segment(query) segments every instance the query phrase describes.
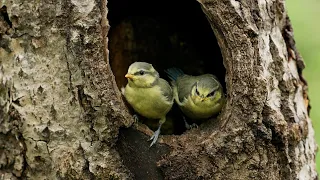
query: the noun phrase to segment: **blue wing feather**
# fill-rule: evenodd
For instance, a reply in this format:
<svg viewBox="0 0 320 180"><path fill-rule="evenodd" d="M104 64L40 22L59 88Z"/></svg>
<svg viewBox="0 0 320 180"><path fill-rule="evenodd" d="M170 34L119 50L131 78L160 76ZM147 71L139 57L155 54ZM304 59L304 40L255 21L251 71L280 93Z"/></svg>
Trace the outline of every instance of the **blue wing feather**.
<svg viewBox="0 0 320 180"><path fill-rule="evenodd" d="M164 70L167 75L168 76L170 80L175 81L177 80L177 78L185 74L184 73L180 68L176 68L174 67L172 68L171 68Z"/></svg>

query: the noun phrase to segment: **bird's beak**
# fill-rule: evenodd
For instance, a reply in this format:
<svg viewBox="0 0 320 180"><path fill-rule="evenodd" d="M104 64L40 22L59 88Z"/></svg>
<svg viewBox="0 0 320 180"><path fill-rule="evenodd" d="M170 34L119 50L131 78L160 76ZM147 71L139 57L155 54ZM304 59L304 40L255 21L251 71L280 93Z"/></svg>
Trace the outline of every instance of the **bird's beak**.
<svg viewBox="0 0 320 180"><path fill-rule="evenodd" d="M209 98L205 97L200 99L202 100L200 101L205 101Z"/></svg>
<svg viewBox="0 0 320 180"><path fill-rule="evenodd" d="M134 75L130 74L126 74L125 77L129 79L133 79L134 77Z"/></svg>

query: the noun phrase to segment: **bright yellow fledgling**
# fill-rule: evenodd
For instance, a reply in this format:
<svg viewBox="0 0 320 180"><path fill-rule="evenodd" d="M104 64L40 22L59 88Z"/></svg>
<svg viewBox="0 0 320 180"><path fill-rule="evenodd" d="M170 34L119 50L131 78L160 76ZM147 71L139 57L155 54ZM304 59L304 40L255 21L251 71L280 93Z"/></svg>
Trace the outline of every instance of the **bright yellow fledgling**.
<svg viewBox="0 0 320 180"><path fill-rule="evenodd" d="M176 102L179 106L183 113L188 117L194 120L205 119L218 114L221 110L225 102L225 97L223 92L223 88L215 76L211 74L206 74L198 76L193 76L184 74L181 69L175 68L171 68L166 71L169 77L172 81L173 90L174 98Z"/></svg>
<svg viewBox="0 0 320 180"><path fill-rule="evenodd" d="M128 79L128 83L125 88L122 88L122 93L128 102L133 108L136 112L143 116L147 118L154 119L160 119L158 129L154 133L150 140L153 140L150 147L156 142L160 133L161 126L166 120L166 115L170 110L173 104L173 93L171 87L167 81L159 77L159 73L155 70L151 64L144 62L135 62L129 66L128 73L124 76Z"/></svg>

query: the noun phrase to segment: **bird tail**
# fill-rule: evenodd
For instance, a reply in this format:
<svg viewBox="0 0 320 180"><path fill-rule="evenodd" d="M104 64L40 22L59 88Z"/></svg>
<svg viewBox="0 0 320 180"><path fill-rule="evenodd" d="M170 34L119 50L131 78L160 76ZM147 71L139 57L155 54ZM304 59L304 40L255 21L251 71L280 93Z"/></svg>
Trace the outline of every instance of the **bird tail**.
<svg viewBox="0 0 320 180"><path fill-rule="evenodd" d="M181 69L173 67L174 68L171 68L164 70L167 75L172 81L176 81L178 77L182 76L184 73Z"/></svg>

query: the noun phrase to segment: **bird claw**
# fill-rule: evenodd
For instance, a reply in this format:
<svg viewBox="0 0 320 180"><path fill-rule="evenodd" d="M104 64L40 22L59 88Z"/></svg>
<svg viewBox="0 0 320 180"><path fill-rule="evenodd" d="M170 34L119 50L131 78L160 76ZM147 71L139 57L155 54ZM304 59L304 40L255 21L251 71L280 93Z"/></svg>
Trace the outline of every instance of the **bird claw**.
<svg viewBox="0 0 320 180"><path fill-rule="evenodd" d="M160 133L160 129L156 130L152 136L149 140L149 141L152 140L152 144L151 142L150 147L154 144L155 144L157 140Z"/></svg>
<svg viewBox="0 0 320 180"><path fill-rule="evenodd" d="M186 120L184 116L183 115L183 119L185 124L186 129L191 130L189 129L194 129L198 128L198 125L195 123L194 123L190 125Z"/></svg>
<svg viewBox="0 0 320 180"><path fill-rule="evenodd" d="M139 118L137 114L135 114L133 115L134 123L137 123L139 120Z"/></svg>
<svg viewBox="0 0 320 180"><path fill-rule="evenodd" d="M185 123L185 125L186 129L190 130L191 129L197 129L198 127L199 126L195 123L191 124L191 125L187 123Z"/></svg>
<svg viewBox="0 0 320 180"><path fill-rule="evenodd" d="M197 129L198 127L199 126L195 123L194 123L190 125L189 124L189 129Z"/></svg>

